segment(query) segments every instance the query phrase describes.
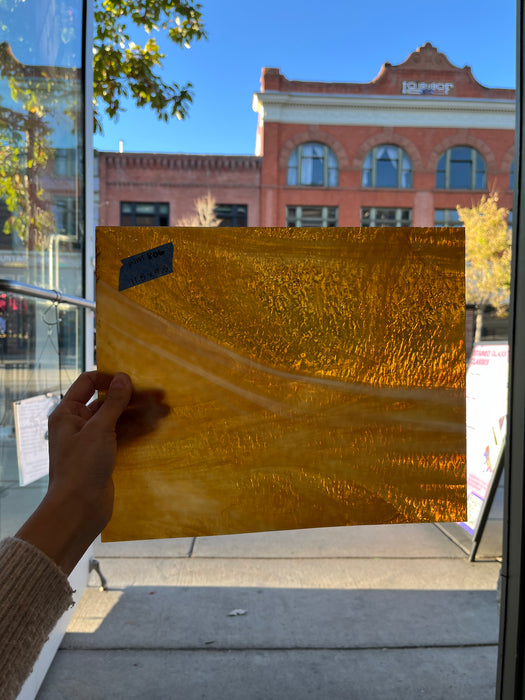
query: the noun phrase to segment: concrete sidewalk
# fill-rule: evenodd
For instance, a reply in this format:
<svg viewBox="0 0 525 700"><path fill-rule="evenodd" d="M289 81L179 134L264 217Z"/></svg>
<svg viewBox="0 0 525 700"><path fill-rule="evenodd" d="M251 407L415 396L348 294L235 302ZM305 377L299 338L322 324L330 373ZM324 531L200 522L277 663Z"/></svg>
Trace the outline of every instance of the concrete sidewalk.
<svg viewBox="0 0 525 700"><path fill-rule="evenodd" d="M110 589L101 593L94 574L38 696L38 700L182 699L187 700L340 700L410 700L423 697L427 700L493 700L495 691L498 632L497 580L500 570L501 528L491 526L474 563L469 562L459 527L427 524L355 527L220 537L97 545L96 553Z"/></svg>

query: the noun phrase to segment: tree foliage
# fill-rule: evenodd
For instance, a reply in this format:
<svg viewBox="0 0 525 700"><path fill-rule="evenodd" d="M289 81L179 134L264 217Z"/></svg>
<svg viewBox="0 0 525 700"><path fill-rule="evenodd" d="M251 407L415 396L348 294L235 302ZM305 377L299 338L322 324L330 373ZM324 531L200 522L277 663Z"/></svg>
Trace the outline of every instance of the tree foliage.
<svg viewBox="0 0 525 700"><path fill-rule="evenodd" d="M115 118L122 108L122 99L131 98L139 107L150 106L161 120L168 121L170 117L185 118L192 100L192 84L167 83L160 77L164 56L153 33L161 33L179 47L188 49L193 41L206 38L201 11L201 5L192 0L95 0L95 30L93 54L94 88L94 131L102 132L100 110L104 110L110 118ZM145 41L141 46L132 39L132 34L140 34L142 29Z"/></svg>
<svg viewBox="0 0 525 700"><path fill-rule="evenodd" d="M73 68L26 65L15 57L8 41L0 43L0 75L8 88L9 104L4 106L0 95L0 198L5 202L10 215L4 226L4 232L19 235L30 251L45 246L47 237L55 228L54 215L45 199L41 181L54 157L52 125L64 119L63 129L77 129L80 116L76 87L80 78L79 70ZM199 5L195 0L95 0L95 32L93 48L94 90L94 129L101 132L100 111L104 111L113 119L122 109L122 101L130 97L139 107L150 106L161 120L167 121L172 116L184 119L192 99L192 84L165 83L160 76L164 56L153 34L158 33L180 47L190 47L192 41L206 37ZM0 18L2 37L31 52L31 46L19 34L20 24L6 22ZM132 40L132 33L141 35L145 40L142 46ZM0 8L13 11L13 5L0 0ZM12 0L14 7L23 7L24 0Z"/></svg>
<svg viewBox="0 0 525 700"><path fill-rule="evenodd" d="M5 203L10 214L4 224L3 233L18 235L31 250L40 245L46 235L53 230L53 215L46 208L38 182L40 173L45 169L48 158L48 149L46 145L48 130L42 120L30 112L26 116L5 108L0 110L0 197Z"/></svg>
<svg viewBox="0 0 525 700"><path fill-rule="evenodd" d="M473 305L478 312L476 334L479 340L483 312L492 307L499 313L505 310L509 303L511 250L511 233L508 221L509 210L498 206L498 192L483 196L478 204L470 208L457 206L458 214L465 227L466 247L466 302Z"/></svg>
<svg viewBox="0 0 525 700"><path fill-rule="evenodd" d="M217 218L215 213L216 205L216 201L208 191L206 196L196 199L194 203L194 213L180 219L177 224L178 226L193 227L216 227L220 225L221 220Z"/></svg>
<svg viewBox="0 0 525 700"><path fill-rule="evenodd" d="M78 99L73 85L78 79L75 69L57 69L52 73L44 67L27 67L15 58L9 45L4 41L0 46L0 75L9 89L12 106L6 107L0 100L0 197L5 203L10 214L4 225L3 233L18 235L30 251L42 246L46 238L54 229L54 216L46 204L41 181L53 152L50 142L51 136L50 120L58 124L63 119L71 129L78 119Z"/></svg>

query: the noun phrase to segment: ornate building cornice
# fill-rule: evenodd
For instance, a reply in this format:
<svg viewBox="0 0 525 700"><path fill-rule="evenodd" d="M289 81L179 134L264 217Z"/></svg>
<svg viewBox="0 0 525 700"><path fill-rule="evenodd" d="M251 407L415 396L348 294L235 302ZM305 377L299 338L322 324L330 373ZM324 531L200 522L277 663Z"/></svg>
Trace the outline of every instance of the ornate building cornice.
<svg viewBox="0 0 525 700"><path fill-rule="evenodd" d="M261 169L261 158L257 156L207 155L181 154L122 153L99 151L99 158L103 158L107 169L137 168L150 170L205 171L256 171Z"/></svg>
<svg viewBox="0 0 525 700"><path fill-rule="evenodd" d="M396 65L386 62L382 66L377 76L368 83L344 82L327 82L290 80L281 73L279 68L263 68L261 76L261 93L291 93L323 95L366 95L370 96L387 95L426 95L424 96L515 100L515 90L508 88L492 88L484 86L475 79L469 66L459 67L451 63L445 54L441 53L429 42L410 54L404 62Z"/></svg>
<svg viewBox="0 0 525 700"><path fill-rule="evenodd" d="M299 124L341 125L350 126L365 125L424 128L460 128L515 129L515 101L508 99L455 98L444 97L381 95L352 95L266 92L254 93L253 108L258 114L261 125L267 122Z"/></svg>

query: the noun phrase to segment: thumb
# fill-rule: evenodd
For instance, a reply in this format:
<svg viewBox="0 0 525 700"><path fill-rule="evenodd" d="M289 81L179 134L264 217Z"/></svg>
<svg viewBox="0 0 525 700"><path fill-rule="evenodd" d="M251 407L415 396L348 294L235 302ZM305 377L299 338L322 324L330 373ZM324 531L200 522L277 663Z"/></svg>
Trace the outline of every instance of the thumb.
<svg viewBox="0 0 525 700"><path fill-rule="evenodd" d="M101 406L93 417L91 422L97 424L100 429L109 429L114 430L118 419L129 404L132 394L132 384L128 375L123 373L117 373L113 378L106 393L106 397Z"/></svg>

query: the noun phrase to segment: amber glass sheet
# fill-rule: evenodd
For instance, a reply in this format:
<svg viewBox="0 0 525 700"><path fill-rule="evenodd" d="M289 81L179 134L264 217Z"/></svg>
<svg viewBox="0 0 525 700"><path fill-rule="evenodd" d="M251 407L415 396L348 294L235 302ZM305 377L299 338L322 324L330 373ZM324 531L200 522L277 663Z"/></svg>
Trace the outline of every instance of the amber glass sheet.
<svg viewBox="0 0 525 700"><path fill-rule="evenodd" d="M205 535L357 524L462 521L466 518L465 454L464 237L463 229L339 228L115 228L97 229L97 358L99 370L129 372L137 389L162 389L170 409L153 433L126 443L119 448L115 475L116 497L114 515L103 536L106 541L117 540Z"/></svg>

